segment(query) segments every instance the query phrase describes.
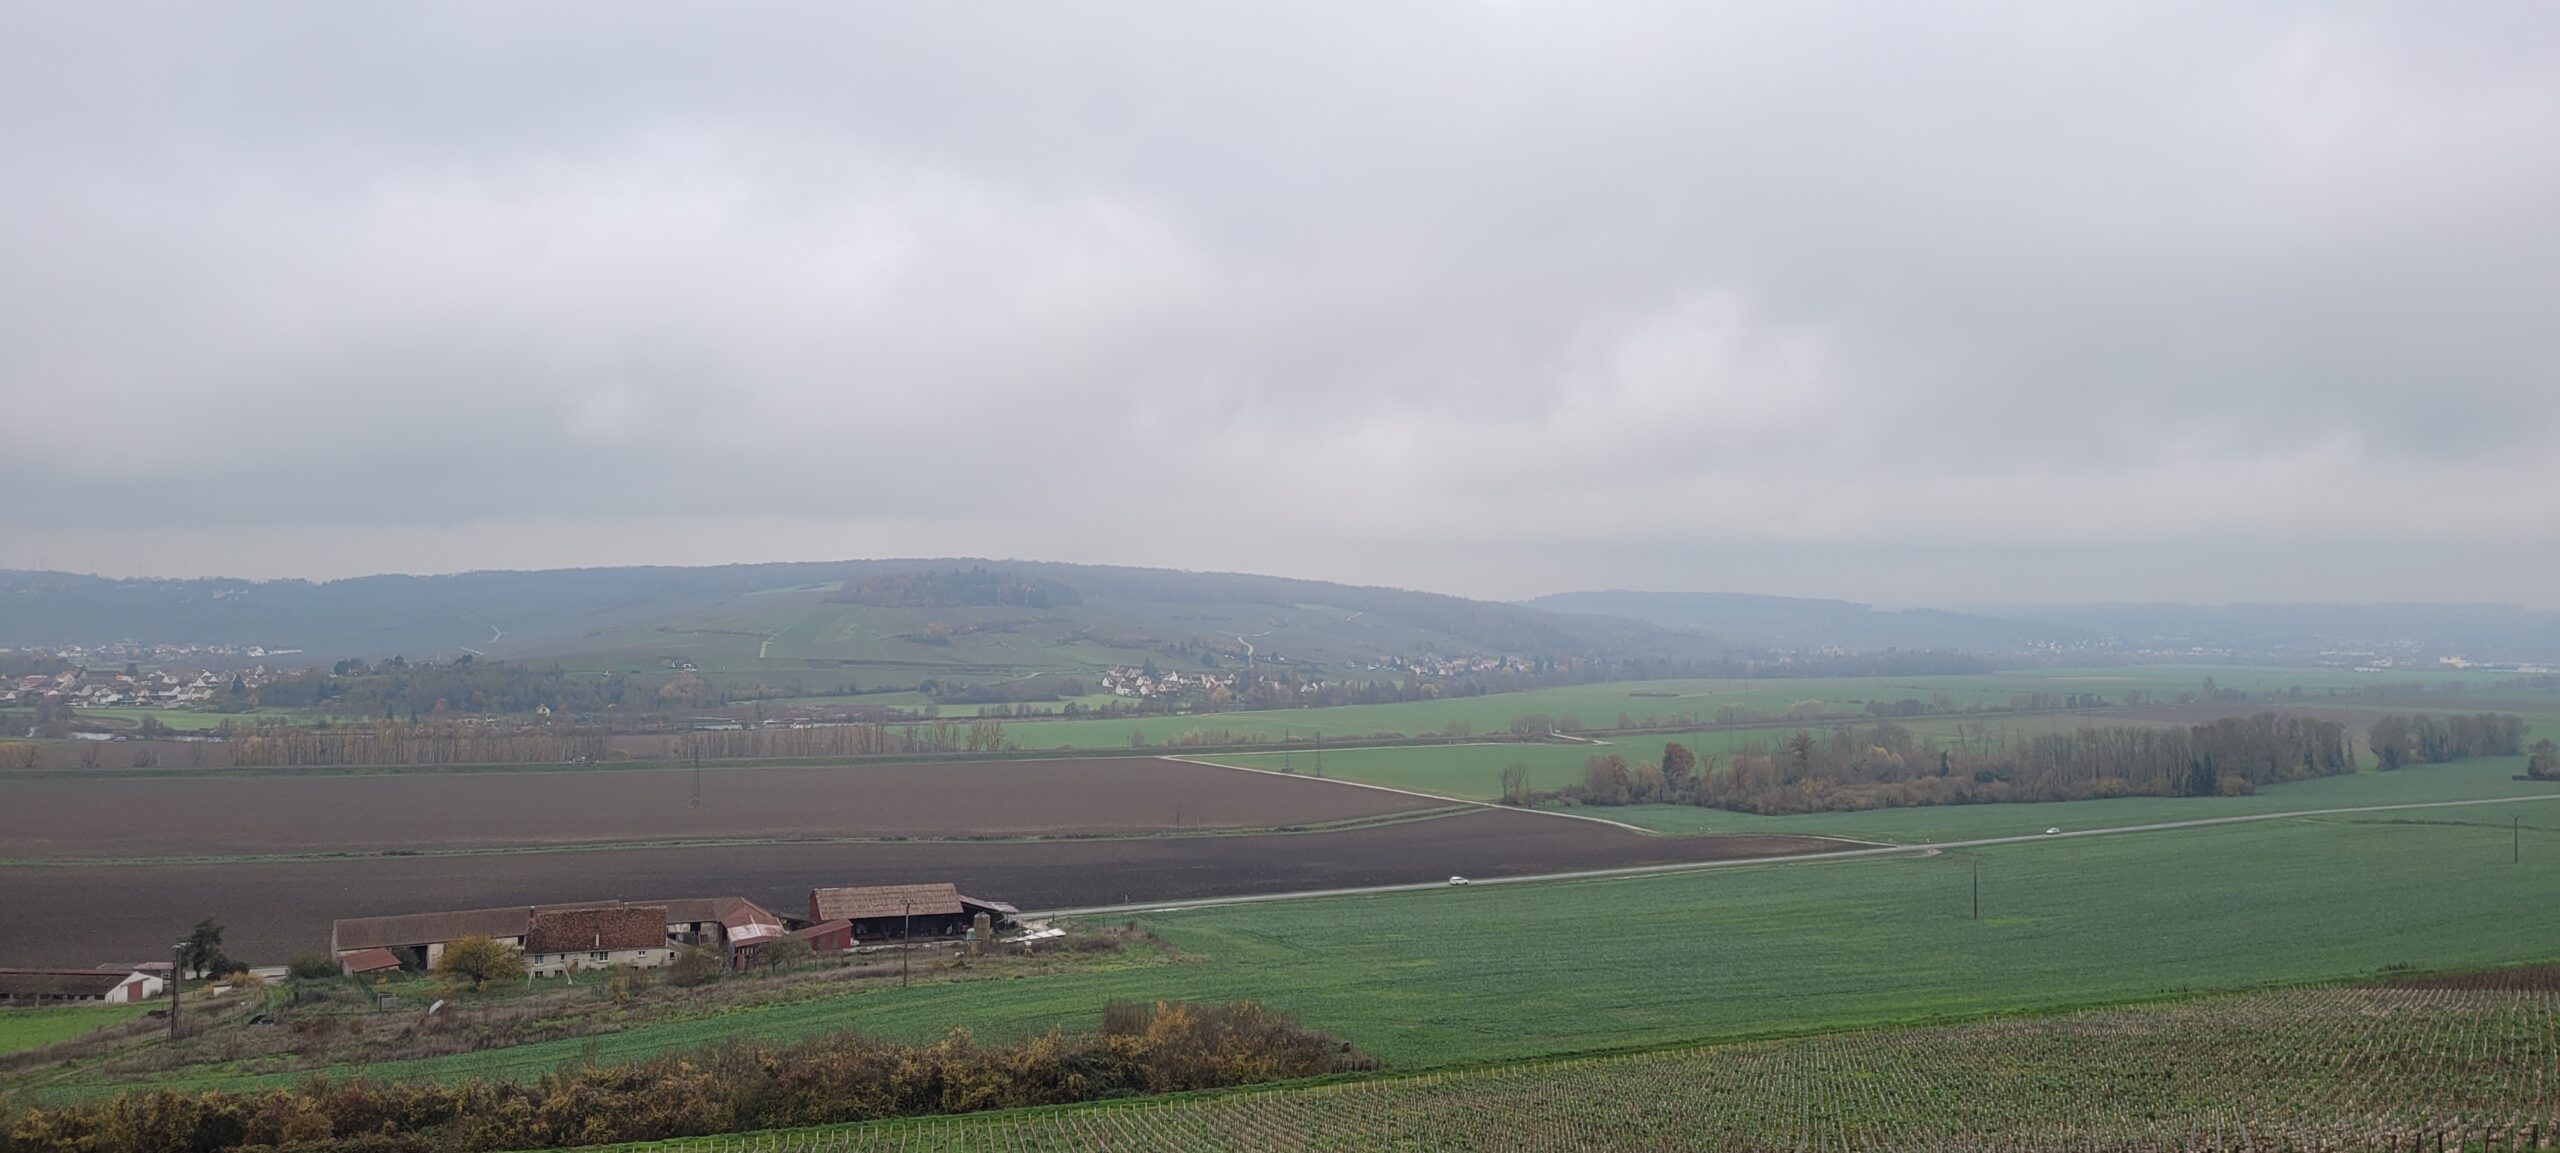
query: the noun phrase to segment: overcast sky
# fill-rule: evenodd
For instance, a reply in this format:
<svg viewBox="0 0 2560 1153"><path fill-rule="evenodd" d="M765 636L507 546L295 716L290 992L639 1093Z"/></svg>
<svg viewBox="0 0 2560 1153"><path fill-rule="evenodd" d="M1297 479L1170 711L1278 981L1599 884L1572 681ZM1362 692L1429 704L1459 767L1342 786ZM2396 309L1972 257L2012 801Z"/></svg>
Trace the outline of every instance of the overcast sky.
<svg viewBox="0 0 2560 1153"><path fill-rule="evenodd" d="M251 576L961 554L1247 570L1509 597L1580 587L1723 589L1892 601L2398 599L2560 601L2560 4L2141 3L652 5L106 4L18 0L0 12L0 567Z"/></svg>

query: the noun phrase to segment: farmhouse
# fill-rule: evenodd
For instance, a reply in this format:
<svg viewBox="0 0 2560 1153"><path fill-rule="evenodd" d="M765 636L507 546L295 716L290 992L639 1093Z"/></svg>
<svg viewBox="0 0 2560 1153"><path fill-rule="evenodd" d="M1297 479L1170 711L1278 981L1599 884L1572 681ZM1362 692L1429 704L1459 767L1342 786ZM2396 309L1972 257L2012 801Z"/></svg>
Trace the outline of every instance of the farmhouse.
<svg viewBox="0 0 2560 1153"><path fill-rule="evenodd" d="M901 938L911 931L918 936L953 936L965 931L976 916L985 912L998 927L1009 923L1019 910L1002 902L982 900L959 894L952 883L822 888L811 890L810 922L819 923L837 920L849 921L853 939Z"/></svg>
<svg viewBox="0 0 2560 1153"><path fill-rule="evenodd" d="M128 1004L150 1000L166 990L163 978L138 971L55 969L0 969L0 1005L25 1006L76 1003Z"/></svg>
<svg viewBox="0 0 2560 1153"><path fill-rule="evenodd" d="M433 969L450 941L482 934L526 953L529 967L538 968L534 955L562 954L548 963L554 972L565 968L568 954L631 952L630 964L660 965L669 960L643 960L664 951L671 960L673 945L690 945L727 949L780 936L785 929L780 917L740 896L649 901L503 907L336 920L332 927L332 951L344 967L359 954L378 966L370 951L388 951L402 967L416 970ZM612 917L614 947L600 948L594 942L606 930L597 918L548 921L552 931L540 943L532 940L536 929L550 914L645 909L657 918L657 938L641 944L637 917ZM569 937L583 924L590 943L582 948L543 949L536 944L575 945ZM578 968L627 962L578 956Z"/></svg>
<svg viewBox="0 0 2560 1153"><path fill-rule="evenodd" d="M678 955L667 934L667 909L663 906L620 906L534 911L523 944L527 971L535 977L550 976L585 969L610 967L653 968L671 964Z"/></svg>

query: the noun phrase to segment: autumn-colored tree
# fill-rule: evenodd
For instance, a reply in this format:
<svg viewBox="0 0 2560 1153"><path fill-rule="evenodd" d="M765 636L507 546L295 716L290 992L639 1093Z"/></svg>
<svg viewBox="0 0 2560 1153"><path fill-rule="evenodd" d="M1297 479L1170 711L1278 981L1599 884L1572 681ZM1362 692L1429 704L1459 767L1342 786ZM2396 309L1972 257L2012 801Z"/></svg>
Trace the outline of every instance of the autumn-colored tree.
<svg viewBox="0 0 2560 1153"><path fill-rule="evenodd" d="M480 989L492 980L523 979L527 970L521 954L514 948L485 935L473 935L447 943L435 968L436 974L453 980L468 981L473 989Z"/></svg>
<svg viewBox="0 0 2560 1153"><path fill-rule="evenodd" d="M1616 754L1605 754L1588 758L1585 766L1583 799L1594 804L1614 805L1627 803L1628 797L1629 776L1624 758Z"/></svg>
<svg viewBox="0 0 2560 1153"><path fill-rule="evenodd" d="M2549 739L2537 740L2531 747L2527 767L2528 775L2538 779L2560 779L2560 746Z"/></svg>
<svg viewBox="0 0 2560 1153"><path fill-rule="evenodd" d="M1661 772L1668 789L1675 794L1684 792L1695 769L1697 762L1695 754L1685 746L1676 742L1666 744L1660 763Z"/></svg>

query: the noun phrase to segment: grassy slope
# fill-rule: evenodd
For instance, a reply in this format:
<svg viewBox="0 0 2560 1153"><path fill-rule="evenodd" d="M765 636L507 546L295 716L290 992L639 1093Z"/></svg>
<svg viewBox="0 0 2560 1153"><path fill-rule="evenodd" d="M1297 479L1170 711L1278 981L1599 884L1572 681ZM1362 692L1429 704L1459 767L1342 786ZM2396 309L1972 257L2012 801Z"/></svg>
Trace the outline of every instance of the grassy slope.
<svg viewBox="0 0 2560 1153"><path fill-rule="evenodd" d="M37 1008L0 1009L0 1054L20 1051L76 1037L102 1027L118 1023L144 1013L150 1006L120 1005L74 1005Z"/></svg>
<svg viewBox="0 0 2560 1153"><path fill-rule="evenodd" d="M1190 910L1146 919L1199 962L1052 978L882 989L825 1001L632 1030L610 1037L372 1067L370 1076L526 1075L569 1060L616 1060L735 1035L791 1036L849 1028L914 1038L962 1025L992 1036L1089 1023L1107 998L1257 998L1408 1068L1630 1046L1964 1016L2368 973L2391 963L2444 968L2560 957L2560 932L2542 912L2560 873L2560 836L2547 825L2529 831L2523 864L2508 863L2507 807L2498 805L2429 824L2331 818L2035 843L1929 858L1764 866L1671 876L1453 890ZM1966 918L1970 869L1981 859L1986 919ZM196 1084L251 1082L211 1068L188 1079Z"/></svg>

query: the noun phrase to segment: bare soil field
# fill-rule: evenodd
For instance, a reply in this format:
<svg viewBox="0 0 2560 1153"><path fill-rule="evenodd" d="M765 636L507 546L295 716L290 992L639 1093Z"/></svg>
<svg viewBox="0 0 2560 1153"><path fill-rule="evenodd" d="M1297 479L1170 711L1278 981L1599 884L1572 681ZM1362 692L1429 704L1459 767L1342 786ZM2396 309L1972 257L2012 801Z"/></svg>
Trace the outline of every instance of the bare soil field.
<svg viewBox="0 0 2560 1153"><path fill-rule="evenodd" d="M1330 823L1438 807L1438 801L1316 780L1228 770L1149 757L822 767L713 768L701 772L701 806L694 808L690 768L329 776L0 779L0 859L112 858L361 852L773 837L934 837L1083 836L1210 829L1279 828Z"/></svg>
<svg viewBox="0 0 2560 1153"><path fill-rule="evenodd" d="M974 896L1013 902L1028 909L1442 880L1453 874L1483 877L1816 852L1839 848L1838 841L1789 837L1678 837L1646 835L1599 823L1511 810L1482 810L1459 815L1328 832L1081 841L810 844L542 852L452 857L381 857L331 861L0 868L0 965L90 965L158 957L198 919L210 915L226 925L226 948L252 963L281 962L298 953L326 949L331 919L443 909L596 900L741 894L786 911L803 910L813 886L951 881Z"/></svg>

